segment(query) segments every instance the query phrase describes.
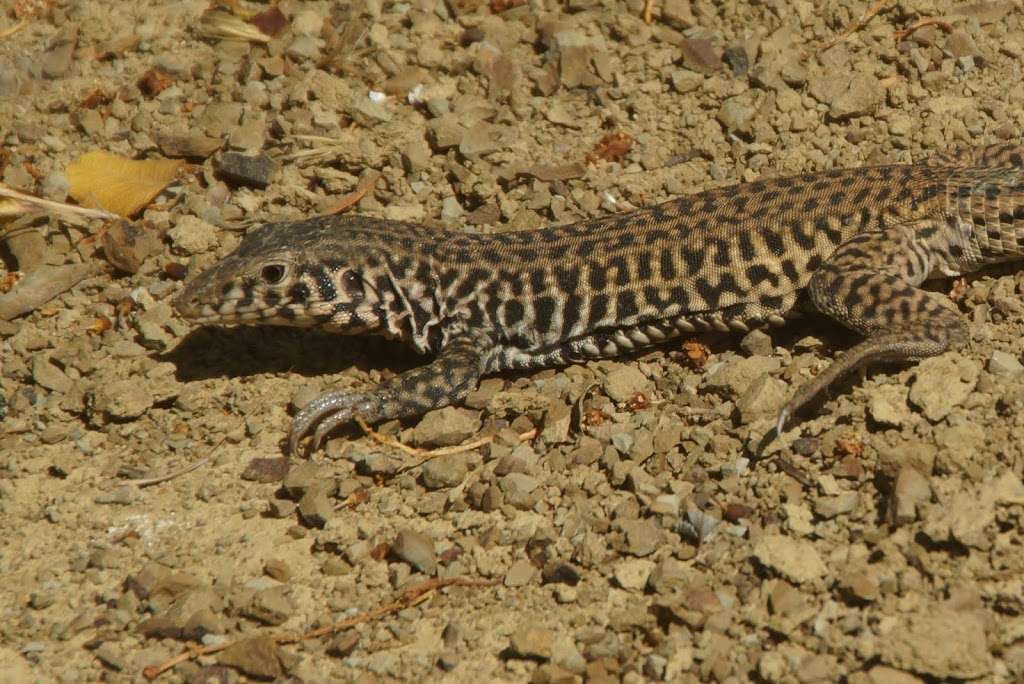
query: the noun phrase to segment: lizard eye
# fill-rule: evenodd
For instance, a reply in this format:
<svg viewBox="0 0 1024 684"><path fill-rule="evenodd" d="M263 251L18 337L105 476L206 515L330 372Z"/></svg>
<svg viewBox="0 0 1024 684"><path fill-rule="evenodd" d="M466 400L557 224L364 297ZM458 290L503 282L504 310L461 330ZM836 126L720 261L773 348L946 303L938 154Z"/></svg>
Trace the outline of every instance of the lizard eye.
<svg viewBox="0 0 1024 684"><path fill-rule="evenodd" d="M345 291L349 297L361 299L364 295L364 288L362 279L356 271L349 270L344 275L342 280Z"/></svg>
<svg viewBox="0 0 1024 684"><path fill-rule="evenodd" d="M285 266L280 264L270 264L263 267L261 271L261 277L266 284L273 285L279 284L284 279L286 271Z"/></svg>

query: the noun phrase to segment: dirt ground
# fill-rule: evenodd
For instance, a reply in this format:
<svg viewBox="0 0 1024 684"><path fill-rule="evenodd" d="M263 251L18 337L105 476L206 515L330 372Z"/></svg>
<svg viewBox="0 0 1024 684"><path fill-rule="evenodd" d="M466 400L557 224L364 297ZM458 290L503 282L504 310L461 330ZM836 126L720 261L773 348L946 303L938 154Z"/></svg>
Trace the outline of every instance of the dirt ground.
<svg viewBox="0 0 1024 684"><path fill-rule="evenodd" d="M99 221L41 216L2 233L2 287L42 269L83 263L87 276L61 295L0 326L0 682L143 681L144 668L167 666L159 681L582 681L851 682L1024 681L1024 274L937 283L973 324L970 348L913 366L879 369L853 382L783 437L757 452L781 402L855 340L829 320L811 319L767 332L694 338L623 360L486 379L464 405L379 431L421 450L411 455L352 429L309 459L282 457L291 411L328 386L364 388L423 361L399 345L285 329L192 329L169 308L182 278L224 256L253 221L302 217L351 202L353 212L477 231L517 230L625 210L693 191L789 173L919 159L954 147L1023 139L1024 8L1020 2L653 0L648 21L641 0L420 0L236 5L240 28L208 14L206 1L14 0L0 14L0 172L5 186L65 201L68 164L91 149L137 158L182 157L192 166L139 216L151 253L139 264L113 267ZM470 445L427 460L429 449Z"/></svg>

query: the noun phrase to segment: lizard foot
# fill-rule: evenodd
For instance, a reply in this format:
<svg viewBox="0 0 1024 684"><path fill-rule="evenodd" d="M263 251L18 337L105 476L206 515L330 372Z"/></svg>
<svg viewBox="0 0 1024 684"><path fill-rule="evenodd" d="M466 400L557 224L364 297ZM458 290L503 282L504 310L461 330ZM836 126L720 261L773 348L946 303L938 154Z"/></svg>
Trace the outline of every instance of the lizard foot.
<svg viewBox="0 0 1024 684"><path fill-rule="evenodd" d="M319 448L328 434L340 425L352 421L357 414L370 422L375 422L380 409L380 402L375 395L367 393L355 393L332 391L320 395L310 402L295 415L288 439L290 454L298 454L298 443L313 430L313 434L309 449L310 454Z"/></svg>

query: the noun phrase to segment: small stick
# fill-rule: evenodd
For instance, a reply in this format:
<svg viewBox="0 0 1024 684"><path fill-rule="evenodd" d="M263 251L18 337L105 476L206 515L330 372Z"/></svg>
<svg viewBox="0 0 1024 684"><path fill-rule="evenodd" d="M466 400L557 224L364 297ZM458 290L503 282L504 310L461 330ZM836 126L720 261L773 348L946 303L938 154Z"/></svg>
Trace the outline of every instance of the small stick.
<svg viewBox="0 0 1024 684"><path fill-rule="evenodd" d="M953 31L953 26L949 22L939 19L930 18L926 19L921 19L905 29L895 31L894 36L898 41L902 41L920 29L929 26L937 26L945 32L949 33Z"/></svg>
<svg viewBox="0 0 1024 684"><path fill-rule="evenodd" d="M370 191L371 191L376 183L383 175L378 172L374 172L359 182L354 190L350 193L342 197L339 201L322 212L319 216L325 216L340 213L357 203Z"/></svg>
<svg viewBox="0 0 1024 684"><path fill-rule="evenodd" d="M439 589L451 586L484 587L497 585L501 580L485 580L467 577L452 577L450 578L434 578L404 589L396 600L338 622L301 634L285 634L274 636L273 641L277 644L287 644L330 635L362 623L368 622L418 604L428 599ZM239 643L243 639L237 639L207 646L187 645L185 651L159 664L145 668L142 675L151 680L182 662L221 651Z"/></svg>
<svg viewBox="0 0 1024 684"><path fill-rule="evenodd" d="M643 13L643 19L645 24L649 25L653 23L653 14L654 0L646 0Z"/></svg>
<svg viewBox="0 0 1024 684"><path fill-rule="evenodd" d="M162 475L149 478L130 479L126 481L130 484L134 484L140 488L162 483L171 480L189 473L210 463L214 453L222 446L226 439L225 435L212 447L208 455L189 465L176 471Z"/></svg>
<svg viewBox="0 0 1024 684"><path fill-rule="evenodd" d="M0 182L0 197L7 197L58 213L78 215L90 218L97 218L109 220L120 220L122 216L100 209L93 209L45 199L14 190Z"/></svg>
<svg viewBox="0 0 1024 684"><path fill-rule="evenodd" d="M878 0L864 12L860 18L847 26L845 30L826 43L819 44L819 49L825 50L830 48L836 44L862 28L873 18L882 11L885 6L891 0Z"/></svg>

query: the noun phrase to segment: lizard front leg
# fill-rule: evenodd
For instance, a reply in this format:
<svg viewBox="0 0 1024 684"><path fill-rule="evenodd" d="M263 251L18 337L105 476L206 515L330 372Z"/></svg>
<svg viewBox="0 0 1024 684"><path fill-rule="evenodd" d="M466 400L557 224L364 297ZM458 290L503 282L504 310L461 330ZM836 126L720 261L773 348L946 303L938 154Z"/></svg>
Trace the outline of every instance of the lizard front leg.
<svg viewBox="0 0 1024 684"><path fill-rule="evenodd" d="M357 416L369 423L420 415L434 409L443 407L462 399L476 387L494 343L487 335L466 333L453 337L430 364L405 372L381 384L372 391L364 392L329 391L315 398L295 416L289 436L289 453L297 453L298 443L313 429L310 451L315 451L333 429L352 420Z"/></svg>
<svg viewBox="0 0 1024 684"><path fill-rule="evenodd" d="M867 337L847 351L829 367L799 389L778 416L777 432L782 433L787 419L817 397L842 376L854 370L877 362L917 360L962 347L970 339L964 318L944 304L942 295L918 288L946 250L937 236L948 235L947 226L928 220L924 220L879 231L859 234L844 242L812 277L809 286L810 298L817 309Z"/></svg>

